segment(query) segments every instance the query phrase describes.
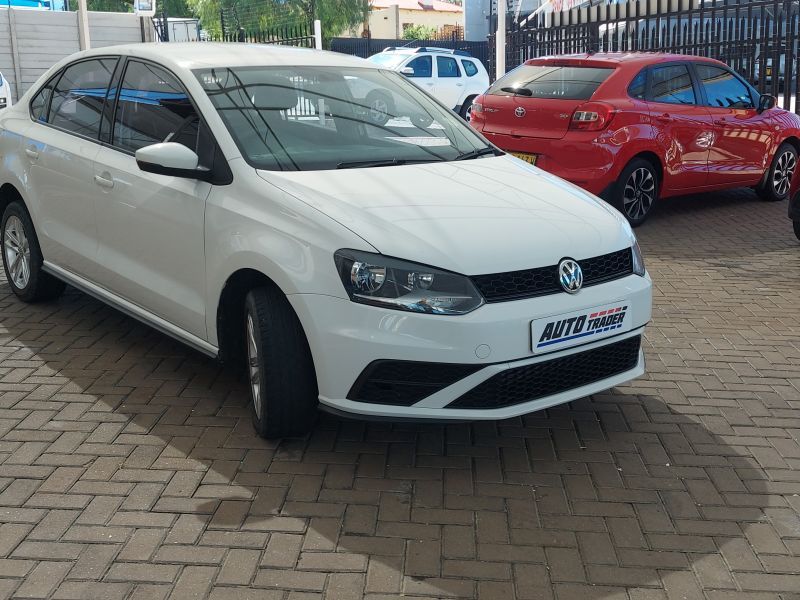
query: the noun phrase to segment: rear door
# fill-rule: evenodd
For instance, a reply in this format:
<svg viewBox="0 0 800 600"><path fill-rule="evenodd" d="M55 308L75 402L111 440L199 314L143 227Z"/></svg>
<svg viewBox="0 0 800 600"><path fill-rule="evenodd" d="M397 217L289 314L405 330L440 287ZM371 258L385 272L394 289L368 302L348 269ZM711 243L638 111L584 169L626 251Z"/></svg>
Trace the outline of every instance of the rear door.
<svg viewBox="0 0 800 600"><path fill-rule="evenodd" d="M752 185L758 183L768 165L774 141L773 123L769 111L759 113L751 90L731 71L718 65L695 63L694 68L704 94L704 102L713 120L714 136L709 155L709 184L716 186L739 185Z"/></svg>
<svg viewBox="0 0 800 600"><path fill-rule="evenodd" d="M483 104L486 123L482 132L547 139L560 139L566 136L574 110L590 99L598 88L614 71L613 67L580 66L549 63L545 65L522 65L494 83L484 97Z"/></svg>
<svg viewBox="0 0 800 600"><path fill-rule="evenodd" d="M27 130L23 142L24 158L30 162L30 184L39 240L44 255L48 261L88 279L95 279L95 260L97 243L94 198L98 191L93 182L93 162L101 147L98 141L107 90L118 61L117 57L101 57L76 62L68 66L57 79L51 80L33 99L31 109L35 121Z"/></svg>
<svg viewBox="0 0 800 600"><path fill-rule="evenodd" d="M660 156L665 164L664 188L668 190L681 190L707 186L709 150L714 138L714 126L709 112L702 104L688 64L681 63L660 64L651 68L647 101L652 123L657 132L657 141L661 147Z"/></svg>
<svg viewBox="0 0 800 600"><path fill-rule="evenodd" d="M464 82L465 78L462 73L456 59L452 56L442 55L436 55L436 67L437 73L435 89L435 97L449 108L455 108L460 106L462 97L464 92Z"/></svg>

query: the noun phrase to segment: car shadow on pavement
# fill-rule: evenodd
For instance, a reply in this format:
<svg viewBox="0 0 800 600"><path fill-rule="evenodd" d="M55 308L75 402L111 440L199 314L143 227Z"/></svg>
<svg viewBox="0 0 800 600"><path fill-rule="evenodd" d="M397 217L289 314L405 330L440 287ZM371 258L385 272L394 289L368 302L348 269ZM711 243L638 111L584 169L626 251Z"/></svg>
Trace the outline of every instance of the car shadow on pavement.
<svg viewBox="0 0 800 600"><path fill-rule="evenodd" d="M219 565L212 583L222 596L242 587L323 591L334 599L374 594L500 599L582 594L608 599L637 588L643 594L660 589L700 598L699 586L725 590L743 586L737 572L764 577L757 550L787 554L779 536L800 536L800 519L781 494L798 485L771 483L770 474L783 481L787 467L735 395L712 403L690 374L669 373L656 346L647 346L653 374L628 386L525 417L496 422L446 425L351 421L323 415L308 438L266 442L255 436L249 417L246 386L235 373L72 289L58 302L25 306L0 282L0 494L3 490L2 472L35 425L46 444L29 457L31 466L56 468L68 464L74 475L59 493L86 498L85 512L100 498L112 507L99 524L127 531L98 577L104 581L126 581L123 568L130 561L161 565ZM150 553L128 550L142 530L161 530ZM22 506L47 506L40 488Z"/></svg>

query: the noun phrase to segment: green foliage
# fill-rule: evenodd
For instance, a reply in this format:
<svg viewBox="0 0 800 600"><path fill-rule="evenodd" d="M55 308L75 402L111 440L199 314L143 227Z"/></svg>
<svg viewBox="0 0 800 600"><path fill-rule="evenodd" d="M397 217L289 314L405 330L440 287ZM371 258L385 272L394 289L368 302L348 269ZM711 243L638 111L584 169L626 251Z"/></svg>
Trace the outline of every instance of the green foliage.
<svg viewBox="0 0 800 600"><path fill-rule="evenodd" d="M411 25L403 29L403 39L410 40L421 40L432 39L437 32L436 28L423 25Z"/></svg>
<svg viewBox="0 0 800 600"><path fill-rule="evenodd" d="M255 31L277 26L288 26L310 23L315 17L322 21L323 35L327 38L336 36L363 23L370 8L367 0L186 0L195 15L199 17L203 28L215 35L220 33L220 11L224 11L227 29L241 27L249 31Z"/></svg>

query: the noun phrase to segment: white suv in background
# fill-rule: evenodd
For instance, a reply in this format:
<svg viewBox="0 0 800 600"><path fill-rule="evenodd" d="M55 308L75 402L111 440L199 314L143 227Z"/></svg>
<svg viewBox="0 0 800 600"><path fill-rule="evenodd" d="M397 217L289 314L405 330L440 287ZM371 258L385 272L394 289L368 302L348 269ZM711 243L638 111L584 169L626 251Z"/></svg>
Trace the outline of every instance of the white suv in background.
<svg viewBox="0 0 800 600"><path fill-rule="evenodd" d="M9 83L3 76L0 71L0 110L12 106L11 88Z"/></svg>
<svg viewBox="0 0 800 600"><path fill-rule="evenodd" d="M482 62L465 51L429 47L413 48L402 48L389 47L382 52L369 57L370 61L382 67L394 70L403 74L413 82L466 119L468 118L473 100L489 88L489 76ZM376 109L374 102L382 100L373 94L370 104L372 111Z"/></svg>

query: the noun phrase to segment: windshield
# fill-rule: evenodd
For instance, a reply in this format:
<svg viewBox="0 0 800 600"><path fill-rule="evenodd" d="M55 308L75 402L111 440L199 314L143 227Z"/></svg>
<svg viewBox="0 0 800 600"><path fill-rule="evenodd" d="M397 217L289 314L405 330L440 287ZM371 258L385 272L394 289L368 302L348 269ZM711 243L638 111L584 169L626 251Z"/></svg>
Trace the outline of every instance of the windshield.
<svg viewBox="0 0 800 600"><path fill-rule="evenodd" d="M397 53L385 52L370 56L368 60L381 66L389 69L393 69L410 56L410 53Z"/></svg>
<svg viewBox="0 0 800 600"><path fill-rule="evenodd" d="M613 68L521 65L494 83L486 93L493 95L512 95L516 94L537 98L546 98L568 100L588 100L613 71Z"/></svg>
<svg viewBox="0 0 800 600"><path fill-rule="evenodd" d="M268 170L320 170L349 167L446 161L492 153L486 142L455 114L439 105L405 78L395 72L366 68L293 67L267 67L215 68L194 71L196 75L247 161L256 168Z"/></svg>

